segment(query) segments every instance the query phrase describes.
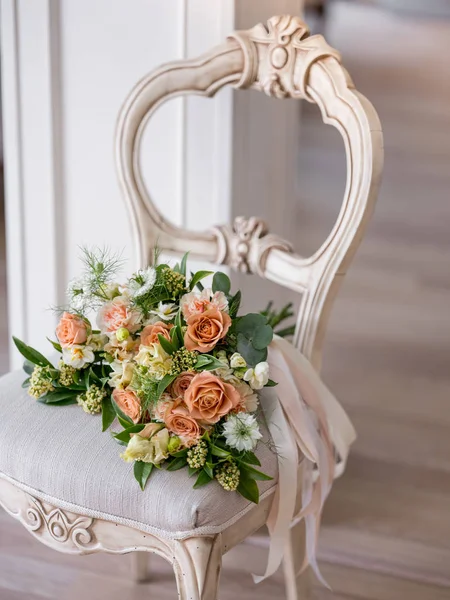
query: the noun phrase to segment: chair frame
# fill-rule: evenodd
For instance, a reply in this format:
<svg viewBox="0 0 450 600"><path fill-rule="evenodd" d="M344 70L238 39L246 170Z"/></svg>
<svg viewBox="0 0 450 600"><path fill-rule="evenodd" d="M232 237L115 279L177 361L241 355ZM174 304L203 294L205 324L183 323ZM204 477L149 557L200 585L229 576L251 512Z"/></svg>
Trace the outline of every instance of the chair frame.
<svg viewBox="0 0 450 600"><path fill-rule="evenodd" d="M257 274L302 294L294 343L311 361L316 368L320 369L322 344L328 316L336 293L363 235L375 203L381 176L383 158L381 126L376 113L369 101L356 91L337 51L330 47L320 35L310 36L306 24L299 17L277 16L270 19L267 27L260 24L247 31L234 32L224 43L198 59L174 62L157 69L141 80L131 92L120 113L116 133L116 163L120 184L129 207L139 263L144 266L151 261L151 250L156 241L165 252L179 254L189 249L193 257L229 266L239 271ZM175 226L162 216L151 200L141 176L139 160L140 141L148 120L161 104L173 97L188 94L212 96L226 84L243 89L253 88L280 99L288 97L306 100L318 104L325 123L335 126L343 137L347 160L347 181L342 207L332 230L320 248L307 259L294 253L289 243L270 233L264 222L257 218L237 218L232 226L224 224L206 232L191 232ZM89 517L66 510L63 503L55 507L4 478L0 478L0 504L41 542L59 551L75 554L135 552L135 579L145 578L147 552L155 552L173 564L180 600L216 600L222 555L265 524L272 500L272 494L220 534L173 540L157 536L111 521ZM302 560L303 535L301 526L296 526L286 544L284 566L287 600L299 600L307 595L307 583L296 575Z"/></svg>

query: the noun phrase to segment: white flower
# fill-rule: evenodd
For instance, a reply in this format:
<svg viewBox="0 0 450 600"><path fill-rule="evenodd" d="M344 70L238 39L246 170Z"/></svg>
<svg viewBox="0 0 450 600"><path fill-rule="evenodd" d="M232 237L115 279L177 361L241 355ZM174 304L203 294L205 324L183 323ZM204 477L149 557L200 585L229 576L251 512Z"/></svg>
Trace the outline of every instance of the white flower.
<svg viewBox="0 0 450 600"><path fill-rule="evenodd" d="M152 267L148 267L145 269L143 269L136 272L129 281L129 286L131 293L134 298L138 298L144 296L151 290L155 283L156 279L156 270Z"/></svg>
<svg viewBox="0 0 450 600"><path fill-rule="evenodd" d="M245 360L239 353L235 352L231 357L230 360L230 364L231 368L235 369L244 368L248 365L247 364Z"/></svg>
<svg viewBox="0 0 450 600"><path fill-rule="evenodd" d="M240 451L251 451L256 445L258 440L262 438L256 419L252 414L240 413L235 415L230 415L223 427L223 431L228 445Z"/></svg>
<svg viewBox="0 0 450 600"><path fill-rule="evenodd" d="M70 307L74 310L78 312L83 312L85 309L90 297L86 289L86 283L83 278L79 277L71 280L68 285L67 291L67 295L69 298Z"/></svg>
<svg viewBox="0 0 450 600"><path fill-rule="evenodd" d="M150 313L156 315L160 319L164 321L169 321L173 319L178 311L178 306L174 303L167 303L159 302L157 310L151 310Z"/></svg>
<svg viewBox="0 0 450 600"><path fill-rule="evenodd" d="M91 363L95 360L95 356L92 347L85 345L75 345L68 348L64 348L62 352L63 354L63 360L65 364L74 367L75 369L79 369L83 368L86 364Z"/></svg>
<svg viewBox="0 0 450 600"><path fill-rule="evenodd" d="M167 373L169 373L172 367L172 357L167 353L165 351L159 343L154 343L149 346L140 346L139 351L135 358L136 363L148 367L149 371L149 375L153 377L157 380L161 380Z"/></svg>
<svg viewBox="0 0 450 600"><path fill-rule="evenodd" d="M257 410L259 403L258 396L250 386L246 383L238 380L238 382L234 384L242 399L241 405L242 409L246 412L254 412Z"/></svg>
<svg viewBox="0 0 450 600"><path fill-rule="evenodd" d="M135 363L127 360L122 361L114 360L110 365L114 371L110 375L109 383L111 387L124 389L130 384L132 379L135 365Z"/></svg>
<svg viewBox="0 0 450 600"><path fill-rule="evenodd" d="M106 343L107 345L108 341L108 337L105 335L100 333L90 334L88 341L88 343L92 348L95 351L103 350Z"/></svg>
<svg viewBox="0 0 450 600"><path fill-rule="evenodd" d="M267 383L269 379L269 366L267 362L259 362L254 369L250 368L245 373L243 379L249 383L252 388L258 390L263 388Z"/></svg>

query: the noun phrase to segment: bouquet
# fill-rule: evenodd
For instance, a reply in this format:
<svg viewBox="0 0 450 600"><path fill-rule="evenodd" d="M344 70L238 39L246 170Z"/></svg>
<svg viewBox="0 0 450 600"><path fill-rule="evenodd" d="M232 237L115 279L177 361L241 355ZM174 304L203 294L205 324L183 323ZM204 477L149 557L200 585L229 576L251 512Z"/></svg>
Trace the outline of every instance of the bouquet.
<svg viewBox="0 0 450 600"><path fill-rule="evenodd" d="M261 439L258 393L264 387L277 385L270 378L266 350L273 338L273 327L292 314L289 304L279 313L273 312L271 304L261 313L238 315L241 299L241 292L231 294L229 277L221 272L200 271L187 275L187 255L176 265L159 264L157 251L152 266L136 272L123 283L115 281L121 265L120 257L110 255L107 251L84 249L83 253L84 275L68 286L69 305L61 312L55 340L49 340L61 357L56 366L40 353L15 337L14 342L25 359L24 369L29 377L23 382L30 395L46 405L63 406L76 403L88 414L101 414L103 432L115 425L112 435L124 449L120 458L134 465L134 476L143 490L154 468L166 468L168 472L187 467L196 488L215 480L227 491L236 491L250 501L259 502L257 481L272 479L258 469L260 463L253 450ZM212 275L212 288L203 287L202 280ZM289 328L279 332L283 335L291 332Z"/></svg>

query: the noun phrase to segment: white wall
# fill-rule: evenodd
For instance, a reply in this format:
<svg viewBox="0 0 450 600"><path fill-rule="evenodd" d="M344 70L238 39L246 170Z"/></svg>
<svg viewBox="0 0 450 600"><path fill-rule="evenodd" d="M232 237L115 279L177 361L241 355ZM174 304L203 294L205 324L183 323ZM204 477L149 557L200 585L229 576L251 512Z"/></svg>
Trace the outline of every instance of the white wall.
<svg viewBox="0 0 450 600"><path fill-rule="evenodd" d="M138 79L163 62L195 55L220 42L235 28L245 28L278 12L299 12L301 0L235 0L201 0L1 0L1 26L5 151L9 319L11 332L41 349L46 349L45 336L52 332L56 316L46 307L63 304L66 282L79 271L78 246L99 244L122 251L132 266L130 231L126 212L116 181L113 159L113 140L116 115L126 95ZM293 180L288 191L284 182L291 179L293 133L298 121L297 107L256 96L224 90L213 99L178 99L164 106L150 123L143 144L144 174L156 202L175 222L199 229L227 220L231 214L258 214L258 197L264 198L268 219L284 228L276 206L295 192ZM271 117L275 119L277 134L270 146L258 132ZM259 174L273 155L276 169L269 188ZM277 190L275 205L268 202L268 193ZM20 364L19 356L13 353L13 366ZM248 137L244 153L238 149Z"/></svg>

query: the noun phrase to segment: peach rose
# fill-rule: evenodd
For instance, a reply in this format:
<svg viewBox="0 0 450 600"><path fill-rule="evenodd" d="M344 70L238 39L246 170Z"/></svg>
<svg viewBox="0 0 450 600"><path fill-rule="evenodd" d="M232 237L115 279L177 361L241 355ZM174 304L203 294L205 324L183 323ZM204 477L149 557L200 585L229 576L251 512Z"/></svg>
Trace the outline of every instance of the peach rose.
<svg viewBox="0 0 450 600"><path fill-rule="evenodd" d="M133 422L136 423L140 420L141 412L141 408L140 401L136 394L129 388L125 389L115 388L112 393L112 398L123 413L132 419Z"/></svg>
<svg viewBox="0 0 450 600"><path fill-rule="evenodd" d="M175 379L171 386L171 390L173 397L177 398L180 397L184 397L185 393L189 386L192 380L196 373L188 372L183 372Z"/></svg>
<svg viewBox="0 0 450 600"><path fill-rule="evenodd" d="M240 395L233 385L225 382L210 372L204 371L195 376L185 394L185 402L192 417L210 424L216 423L224 416L239 406L242 400Z"/></svg>
<svg viewBox="0 0 450 600"><path fill-rule="evenodd" d="M67 348L74 345L79 345L85 343L87 339L87 324L85 320L78 316L67 312L64 312L56 329L56 335L62 347Z"/></svg>
<svg viewBox="0 0 450 600"><path fill-rule="evenodd" d="M185 334L184 341L186 348L191 351L196 350L202 353L211 351L221 339L225 337L231 324L231 317L226 313L221 311L216 308L211 308L202 313L193 315L187 319L187 330Z"/></svg>
<svg viewBox="0 0 450 600"><path fill-rule="evenodd" d="M132 309L126 299L120 296L119 296L103 305L98 312L97 319L98 326L102 332L112 333L121 328L126 328L133 334L139 327L141 315L138 311Z"/></svg>
<svg viewBox="0 0 450 600"><path fill-rule="evenodd" d="M141 339L141 344L145 346L149 346L154 343L158 343L158 334L162 335L166 339L170 341L170 329L174 326L171 324L167 324L161 321L158 321L153 324L147 325L143 330L140 335Z"/></svg>
<svg viewBox="0 0 450 600"><path fill-rule="evenodd" d="M190 415L187 407L180 397L173 404L166 412L165 417L165 422L167 429L180 437L180 438L188 440L195 440L199 438L202 432L199 423Z"/></svg>

